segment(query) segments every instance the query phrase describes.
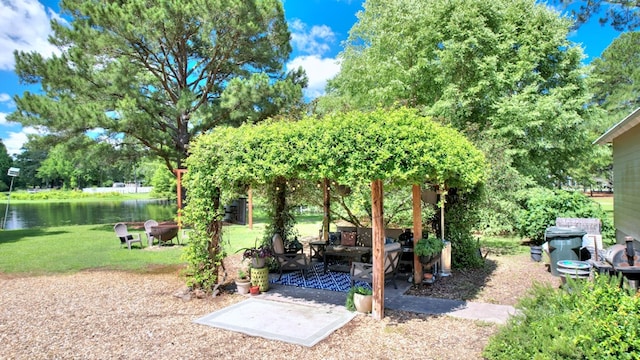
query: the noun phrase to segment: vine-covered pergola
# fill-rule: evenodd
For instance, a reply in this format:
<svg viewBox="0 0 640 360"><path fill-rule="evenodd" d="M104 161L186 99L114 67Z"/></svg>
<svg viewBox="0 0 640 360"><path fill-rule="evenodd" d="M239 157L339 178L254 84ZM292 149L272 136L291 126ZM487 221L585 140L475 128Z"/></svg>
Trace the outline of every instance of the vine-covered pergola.
<svg viewBox="0 0 640 360"><path fill-rule="evenodd" d="M245 191L249 187L269 184L279 179L294 179L325 183L327 179L345 186L371 185L372 197L373 311L374 318L381 319L384 315L384 255L383 196L384 184L413 186L414 237L420 239L422 232L420 187L424 184L432 184L443 190L448 188L471 189L484 180L485 168L484 156L459 132L420 115L415 110L402 108L394 110L378 110L370 112L353 112L332 114L320 119L308 118L298 121L276 121L231 128L220 128L211 133L199 137L191 144L185 180L189 201L185 211L191 221L218 222L211 199L229 199ZM420 263L415 258L416 272L421 271Z"/></svg>

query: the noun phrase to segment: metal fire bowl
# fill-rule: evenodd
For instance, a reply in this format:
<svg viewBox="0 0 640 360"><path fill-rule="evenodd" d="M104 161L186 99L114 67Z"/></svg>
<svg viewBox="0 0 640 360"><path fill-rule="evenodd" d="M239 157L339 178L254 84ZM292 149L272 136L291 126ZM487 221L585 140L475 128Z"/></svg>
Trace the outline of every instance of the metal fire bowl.
<svg viewBox="0 0 640 360"><path fill-rule="evenodd" d="M625 263L621 263L613 266L617 273L618 272L622 274L624 276L629 280L640 280L640 263L639 265L637 261L634 266L629 266L629 265Z"/></svg>

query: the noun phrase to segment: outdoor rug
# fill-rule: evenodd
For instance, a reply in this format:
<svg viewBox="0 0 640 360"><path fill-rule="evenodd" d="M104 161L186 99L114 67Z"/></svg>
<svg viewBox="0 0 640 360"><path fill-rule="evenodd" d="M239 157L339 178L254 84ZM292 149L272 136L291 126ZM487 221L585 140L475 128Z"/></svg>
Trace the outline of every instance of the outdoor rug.
<svg viewBox="0 0 640 360"><path fill-rule="evenodd" d="M284 273L279 281L277 281L277 275L270 280L270 283L317 289L328 290L343 292L348 292L351 285L350 273L328 271L324 275L324 263L319 263L315 263L307 272L306 276L304 278L301 270L292 272ZM369 283L357 281L355 285L364 286L370 288Z"/></svg>
<svg viewBox="0 0 640 360"><path fill-rule="evenodd" d="M238 332L253 336L311 347L350 321L357 314L342 307L317 306L295 303L251 298L212 313L194 321L196 323Z"/></svg>

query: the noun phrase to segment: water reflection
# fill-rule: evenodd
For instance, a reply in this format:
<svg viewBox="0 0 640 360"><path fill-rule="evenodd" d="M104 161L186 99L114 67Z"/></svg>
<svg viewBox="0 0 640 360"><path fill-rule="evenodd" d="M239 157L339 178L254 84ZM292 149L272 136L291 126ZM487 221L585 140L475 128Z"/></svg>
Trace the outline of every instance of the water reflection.
<svg viewBox="0 0 640 360"><path fill-rule="evenodd" d="M51 203L26 203L10 204L6 222L5 229L23 229L27 228L71 225L102 224L121 222L144 221L148 219L155 219L159 221L171 220L175 219L176 207L175 201L148 200L103 201L99 202ZM5 209L3 205L3 215Z"/></svg>

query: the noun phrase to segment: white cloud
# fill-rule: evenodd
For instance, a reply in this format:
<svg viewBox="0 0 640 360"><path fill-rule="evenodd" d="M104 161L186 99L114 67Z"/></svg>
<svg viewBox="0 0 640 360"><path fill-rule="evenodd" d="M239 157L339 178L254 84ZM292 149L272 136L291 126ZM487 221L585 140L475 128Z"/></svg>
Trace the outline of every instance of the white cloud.
<svg viewBox="0 0 640 360"><path fill-rule="evenodd" d="M36 51L46 56L59 51L54 46L48 43L47 38L51 34L50 19L55 18L61 21L64 21L55 13L51 9L45 10L44 6L37 0L2 0L0 3L0 70L13 70L15 63L13 54L14 50L25 51L29 52Z"/></svg>
<svg viewBox="0 0 640 360"><path fill-rule="evenodd" d="M6 113L4 113L0 112L0 125L3 125L7 123L7 122L6 118L8 114Z"/></svg>
<svg viewBox="0 0 640 360"><path fill-rule="evenodd" d="M9 94L5 93L0 93L0 103L7 102L9 102L11 100L11 96Z"/></svg>
<svg viewBox="0 0 640 360"><path fill-rule="evenodd" d="M37 129L30 127L25 127L19 132L8 132L8 137L3 139L2 140L7 149L7 154L12 155L19 154L23 145L28 141L27 134L36 134L40 133Z"/></svg>
<svg viewBox="0 0 640 360"><path fill-rule="evenodd" d="M309 80L308 86L305 90L305 96L310 99L315 98L324 94L327 81L335 76L340 70L340 66L339 61L333 58L322 58L316 55L311 55L307 56L301 56L295 58L287 64L287 71L301 67L305 70Z"/></svg>
<svg viewBox="0 0 640 360"><path fill-rule="evenodd" d="M315 25L308 29L308 26L299 19L294 19L289 25L291 32L291 42L293 47L302 53L317 55L321 55L331 50L331 45L335 40L335 34L328 25Z"/></svg>

